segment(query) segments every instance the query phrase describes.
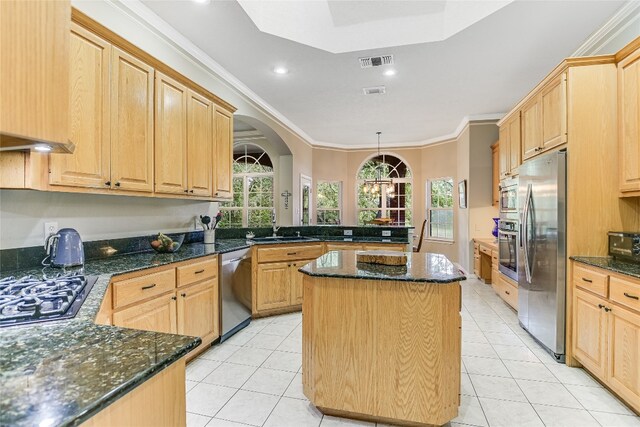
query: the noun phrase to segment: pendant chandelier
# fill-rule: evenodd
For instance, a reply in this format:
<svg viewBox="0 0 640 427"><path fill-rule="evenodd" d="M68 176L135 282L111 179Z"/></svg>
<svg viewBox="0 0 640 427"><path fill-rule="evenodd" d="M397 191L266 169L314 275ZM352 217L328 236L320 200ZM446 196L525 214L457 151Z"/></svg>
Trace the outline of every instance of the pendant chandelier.
<svg viewBox="0 0 640 427"><path fill-rule="evenodd" d="M388 196L392 198L395 197L395 187L392 178L382 178L382 162L376 165L376 175L374 179L365 179L363 187L363 193L370 193L375 195L380 193L386 185L386 192ZM377 136L377 158L380 159L380 139L381 131L376 132Z"/></svg>

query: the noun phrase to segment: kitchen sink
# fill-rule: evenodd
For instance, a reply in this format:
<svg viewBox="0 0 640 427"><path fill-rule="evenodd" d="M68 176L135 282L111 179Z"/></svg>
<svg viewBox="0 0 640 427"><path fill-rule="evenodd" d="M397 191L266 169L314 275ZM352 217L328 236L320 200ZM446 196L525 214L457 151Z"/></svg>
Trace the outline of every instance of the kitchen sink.
<svg viewBox="0 0 640 427"><path fill-rule="evenodd" d="M270 236L266 237L253 238L253 241L258 242L274 242L295 241L305 241L314 240L313 238L301 236Z"/></svg>

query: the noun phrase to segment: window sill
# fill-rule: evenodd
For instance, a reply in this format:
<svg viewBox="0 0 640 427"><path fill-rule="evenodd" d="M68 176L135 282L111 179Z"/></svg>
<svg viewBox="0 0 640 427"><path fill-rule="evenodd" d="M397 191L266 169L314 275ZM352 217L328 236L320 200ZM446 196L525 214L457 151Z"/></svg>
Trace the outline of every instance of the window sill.
<svg viewBox="0 0 640 427"><path fill-rule="evenodd" d="M424 239L424 240L429 243L447 244L451 245L455 244L455 240L449 239L428 238L427 238Z"/></svg>

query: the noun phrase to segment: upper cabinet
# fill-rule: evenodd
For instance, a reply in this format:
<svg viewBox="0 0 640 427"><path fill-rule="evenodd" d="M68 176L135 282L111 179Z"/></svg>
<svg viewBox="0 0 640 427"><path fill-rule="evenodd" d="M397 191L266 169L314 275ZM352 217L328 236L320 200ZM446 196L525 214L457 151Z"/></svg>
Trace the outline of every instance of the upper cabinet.
<svg viewBox="0 0 640 427"><path fill-rule="evenodd" d="M503 122L499 130L499 168L500 178L502 179L518 175L518 168L521 163L520 153L521 133L521 128L520 112L518 111Z"/></svg>
<svg viewBox="0 0 640 427"><path fill-rule="evenodd" d="M233 116L231 112L225 109L216 106L214 113L215 141L215 146L213 155L215 175L214 184L214 197L224 199L230 199L232 196L232 189L233 135Z"/></svg>
<svg viewBox="0 0 640 427"><path fill-rule="evenodd" d="M500 179L499 154L500 152L499 141L491 146L492 154L492 206L499 207L499 183Z"/></svg>
<svg viewBox="0 0 640 427"><path fill-rule="evenodd" d="M640 196L640 48L617 64L618 80L618 90L619 150L620 190L623 196Z"/></svg>
<svg viewBox="0 0 640 427"><path fill-rule="evenodd" d="M67 143L69 139L69 47L70 41L68 36L71 22L71 9L69 0L47 1L1 0L0 4L0 50L2 58L0 64L0 138L9 139L13 136L26 139L63 143Z"/></svg>
<svg viewBox="0 0 640 427"><path fill-rule="evenodd" d="M214 138L213 134L214 130L213 122L214 118L214 105L212 101L190 90L189 89L187 110L188 114L187 140L188 182L189 193L198 196L211 197L213 188L213 175L212 171L216 166L212 159L212 155Z"/></svg>

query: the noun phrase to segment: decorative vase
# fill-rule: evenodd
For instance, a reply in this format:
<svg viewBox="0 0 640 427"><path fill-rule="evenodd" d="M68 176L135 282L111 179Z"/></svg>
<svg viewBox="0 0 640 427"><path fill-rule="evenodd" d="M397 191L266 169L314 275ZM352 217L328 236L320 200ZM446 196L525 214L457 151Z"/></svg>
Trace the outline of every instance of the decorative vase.
<svg viewBox="0 0 640 427"><path fill-rule="evenodd" d="M215 229L207 229L205 230L204 231L204 244L215 244Z"/></svg>
<svg viewBox="0 0 640 427"><path fill-rule="evenodd" d="M494 222L494 227L492 231L492 234L497 240L498 236L498 230L499 218L492 218Z"/></svg>

